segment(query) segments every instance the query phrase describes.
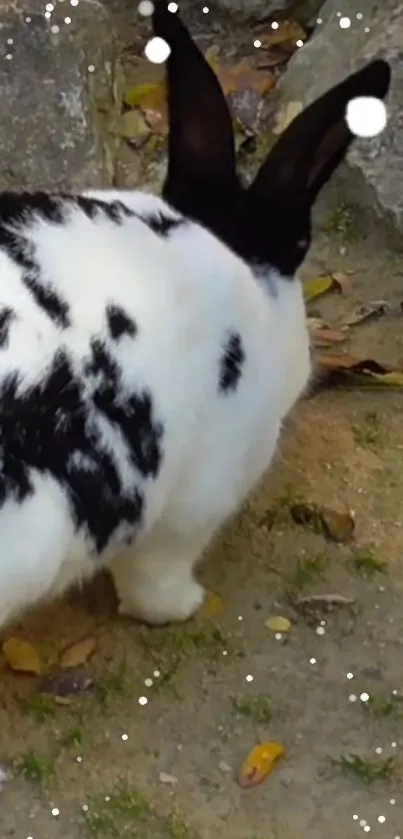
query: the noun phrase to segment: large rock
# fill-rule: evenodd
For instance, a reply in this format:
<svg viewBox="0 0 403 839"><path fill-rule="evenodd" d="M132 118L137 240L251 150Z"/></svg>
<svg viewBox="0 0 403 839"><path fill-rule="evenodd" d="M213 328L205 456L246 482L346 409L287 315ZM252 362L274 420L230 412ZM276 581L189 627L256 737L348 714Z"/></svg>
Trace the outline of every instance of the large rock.
<svg viewBox="0 0 403 839"><path fill-rule="evenodd" d="M339 0L327 0L319 13L322 21L311 40L294 55L279 85L277 94L280 102L299 101L306 104L373 57L385 57L390 61L393 76L392 85L387 104L389 115L388 126L382 134L370 140L357 140L348 156L347 167L340 167L338 178L343 190L348 189L356 201L380 214L400 232L403 228L403 4L394 0L384 0L380 3L364 3L360 0L350 0L347 5L351 26L346 29L340 27L338 12L341 6Z"/></svg>
<svg viewBox="0 0 403 839"><path fill-rule="evenodd" d="M216 5L246 20L262 20L271 17L276 17L277 12L282 18L286 15L305 23L309 23L320 7L320 0L216 0Z"/></svg>
<svg viewBox="0 0 403 839"><path fill-rule="evenodd" d="M100 3L81 2L77 7L60 3L50 19L44 18L45 1L39 10L38 0L3 0L0 9L0 26L3 53L0 60L0 187L74 189L103 186L110 184L110 173L99 128L95 100L100 97L104 100L110 96L115 56L115 41L108 16ZM70 16L71 23L64 22Z"/></svg>

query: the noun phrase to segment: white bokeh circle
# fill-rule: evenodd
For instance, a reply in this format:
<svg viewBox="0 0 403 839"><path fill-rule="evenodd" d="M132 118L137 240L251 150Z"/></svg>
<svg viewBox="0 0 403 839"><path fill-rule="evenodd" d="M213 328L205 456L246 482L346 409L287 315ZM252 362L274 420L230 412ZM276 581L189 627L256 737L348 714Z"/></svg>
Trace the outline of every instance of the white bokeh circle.
<svg viewBox="0 0 403 839"><path fill-rule="evenodd" d="M346 111L346 122L351 132L358 137L369 138L379 135L385 128L387 124L387 111L384 103L381 99L374 97L356 97L348 103Z"/></svg>
<svg viewBox="0 0 403 839"><path fill-rule="evenodd" d="M171 50L167 42L163 38L157 37L152 37L147 43L145 47L145 55L150 62L158 64L166 61L169 56Z"/></svg>

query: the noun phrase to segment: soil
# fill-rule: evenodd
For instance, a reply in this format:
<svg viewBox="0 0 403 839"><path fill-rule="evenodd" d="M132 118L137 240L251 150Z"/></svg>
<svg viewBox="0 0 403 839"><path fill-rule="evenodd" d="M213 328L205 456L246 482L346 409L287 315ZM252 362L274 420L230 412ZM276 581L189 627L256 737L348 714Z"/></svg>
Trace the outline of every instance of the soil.
<svg viewBox="0 0 403 839"><path fill-rule="evenodd" d="M212 546L200 573L208 589L222 595L222 609L205 611L186 626L152 629L118 618L112 585L106 577L52 605L38 608L4 633L30 641L40 653L45 671L53 668L65 646L92 635L97 643L93 657L83 666L96 686L63 705L40 694L41 677L11 672L4 659L0 663L0 760L5 774L0 795L2 837L41 839L149 839L324 839L353 839L364 831L383 839L403 838L403 565L402 561L403 435L402 430L403 392L395 388L325 390L301 401L285 427L276 463L258 491ZM309 306L334 325L359 304L383 298L398 305L402 297L403 259L378 238L363 233L353 215L340 231L338 217L321 217L313 249L302 273L311 278L326 270L350 273L351 288L343 295L331 294ZM354 354L394 365L403 364L402 316L395 311L353 329L347 347ZM300 498L354 515L355 535L348 544L336 544L322 534L292 522L291 503ZM254 745L268 741L282 742L286 754L261 785L245 791L238 784L239 768ZM295 608L295 597L338 594L355 602L308 616ZM292 627L278 639L265 623L272 616L289 617Z"/></svg>

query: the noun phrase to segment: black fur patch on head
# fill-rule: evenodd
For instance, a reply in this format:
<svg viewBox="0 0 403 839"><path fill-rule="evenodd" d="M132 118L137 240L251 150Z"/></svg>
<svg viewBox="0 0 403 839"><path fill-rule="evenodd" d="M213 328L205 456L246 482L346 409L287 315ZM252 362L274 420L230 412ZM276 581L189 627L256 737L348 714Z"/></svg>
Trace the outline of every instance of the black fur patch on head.
<svg viewBox="0 0 403 839"><path fill-rule="evenodd" d="M237 386L242 373L242 369L245 359L245 352L240 334L236 332L232 332L227 339L224 348L224 352L220 360L219 383L219 391L226 394L230 391L236 391Z"/></svg>
<svg viewBox="0 0 403 839"><path fill-rule="evenodd" d="M61 200L42 193L27 194L1 193L0 198L0 249L7 253L10 259L18 265L22 272L22 282L30 291L36 303L55 324L62 328L66 328L70 325L69 306L49 280L42 277L39 264L36 258L35 251L29 238L29 229L36 219L59 225L64 223L65 219Z"/></svg>
<svg viewBox="0 0 403 839"><path fill-rule="evenodd" d="M127 335L131 337L135 337L137 333L137 325L130 317L123 308L115 304L110 304L106 310L106 315L109 331L112 339L118 341L123 335Z"/></svg>
<svg viewBox="0 0 403 839"><path fill-rule="evenodd" d="M77 377L65 350L56 353L48 370L37 385L23 389L17 372L11 373L4 379L0 387L0 506L10 498L21 502L33 493L32 469L55 478L62 486L69 500L75 526L89 537L97 553L103 552L114 535L126 540L134 537L144 512L144 498L141 488L141 477L157 475L162 457L163 426L155 420L151 396L145 392L138 393L128 392L122 387L117 366L100 342L94 342L87 368L87 379ZM127 456L137 468L133 473L129 487L123 485L113 450L108 447L101 436L98 410L120 434L126 444Z"/></svg>
<svg viewBox="0 0 403 839"><path fill-rule="evenodd" d="M158 235L166 238L172 232L185 224L186 220L183 218L175 218L168 216L161 212L155 212L148 215L142 214L140 216L141 220L150 227L150 229Z"/></svg>
<svg viewBox="0 0 403 839"><path fill-rule="evenodd" d="M13 320L15 320L16 316L15 312L9 307L5 306L0 311L0 347L4 348L8 345L9 333L10 326Z"/></svg>

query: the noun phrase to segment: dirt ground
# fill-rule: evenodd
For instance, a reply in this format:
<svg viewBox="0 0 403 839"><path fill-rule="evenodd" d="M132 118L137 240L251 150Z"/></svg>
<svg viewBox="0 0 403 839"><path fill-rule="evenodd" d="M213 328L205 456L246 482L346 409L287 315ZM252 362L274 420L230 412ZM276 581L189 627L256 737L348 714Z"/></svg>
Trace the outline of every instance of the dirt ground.
<svg viewBox="0 0 403 839"><path fill-rule="evenodd" d="M364 831L383 839L403 838L403 570L402 555L403 441L403 393L402 389L329 389L301 402L286 427L275 466L259 490L211 548L200 573L206 586L223 597L221 611L205 612L184 627L152 629L118 619L112 584L105 578L57 603L37 610L3 634L28 640L38 649L46 670L52 669L64 647L83 638L95 637L96 650L84 669L96 685L66 705L40 694L41 678L13 672L0 660L0 814L1 836L21 839L297 839L305 835L313 839L353 839ZM334 326L359 304L384 298L395 304L403 300L403 257L376 241L357 233L354 218L343 208L341 215L324 218L304 274L310 278L323 271L350 272L351 288L343 295L332 294L309 306ZM402 314L393 313L354 328L346 347L355 354L394 364L403 364ZM343 546L292 521L291 504L300 498L355 515L355 537ZM239 768L255 744L273 740L284 744L285 755L262 785L245 791L238 784ZM317 594L342 596L355 602L307 615L295 608L295 598ZM272 616L289 617L292 627L279 638L265 624Z"/></svg>

